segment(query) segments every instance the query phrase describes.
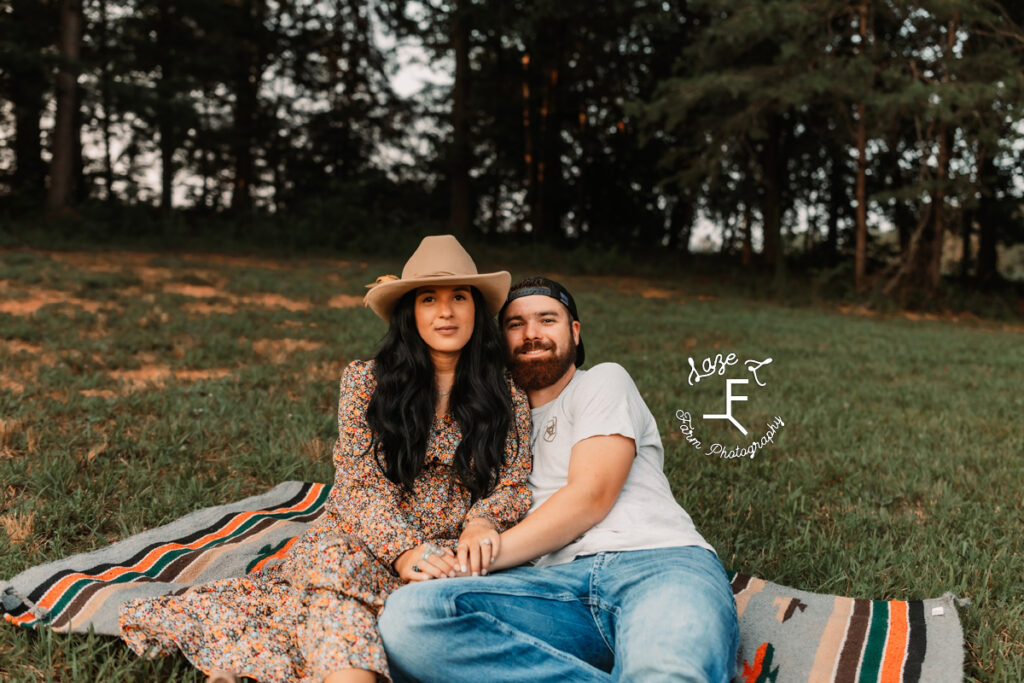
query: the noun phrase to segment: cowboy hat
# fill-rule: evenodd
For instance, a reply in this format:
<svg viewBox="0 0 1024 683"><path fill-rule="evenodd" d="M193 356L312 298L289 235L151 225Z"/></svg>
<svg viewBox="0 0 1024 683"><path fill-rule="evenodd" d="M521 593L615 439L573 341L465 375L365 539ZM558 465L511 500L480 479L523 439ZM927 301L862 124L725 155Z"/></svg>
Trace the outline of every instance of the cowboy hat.
<svg viewBox="0 0 1024 683"><path fill-rule="evenodd" d="M389 321L399 299L408 292L427 285L468 285L476 287L482 294L490 314L495 315L504 303L511 283L510 273L506 271L480 274L472 258L453 235L426 236L404 266L401 278L390 275L380 276L364 296L364 304L385 321Z"/></svg>

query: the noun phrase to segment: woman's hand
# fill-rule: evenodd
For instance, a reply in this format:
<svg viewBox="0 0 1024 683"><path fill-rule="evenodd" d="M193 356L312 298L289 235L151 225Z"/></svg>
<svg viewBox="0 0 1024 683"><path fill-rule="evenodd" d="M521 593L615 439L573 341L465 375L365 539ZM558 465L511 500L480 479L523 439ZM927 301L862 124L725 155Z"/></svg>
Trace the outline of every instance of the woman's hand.
<svg viewBox="0 0 1024 683"><path fill-rule="evenodd" d="M435 578L455 577L457 567L454 554L450 549L441 547L431 542L426 542L402 553L395 561L393 565L400 578L408 582L429 580Z"/></svg>
<svg viewBox="0 0 1024 683"><path fill-rule="evenodd" d="M457 550L458 568L464 574L468 574L473 576L486 575L490 564L497 558L500 548L500 535L489 520L477 517L468 521L458 541Z"/></svg>

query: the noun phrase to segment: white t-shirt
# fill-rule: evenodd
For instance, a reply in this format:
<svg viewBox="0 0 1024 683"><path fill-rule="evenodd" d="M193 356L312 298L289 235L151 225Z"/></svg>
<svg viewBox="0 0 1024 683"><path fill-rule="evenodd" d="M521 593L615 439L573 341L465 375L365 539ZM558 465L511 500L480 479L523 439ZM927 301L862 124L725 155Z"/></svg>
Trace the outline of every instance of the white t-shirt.
<svg viewBox="0 0 1024 683"><path fill-rule="evenodd" d="M567 562L579 556L609 551L620 551L695 545L715 551L696 530L691 518L675 500L664 472L664 452L655 420L626 370L616 363L602 363L586 371L578 370L556 399L532 411L533 427L532 437L533 467L528 483L533 495L532 512L566 484L572 447L579 441L598 435L621 435L635 440L637 453L622 491L605 519L560 550L541 556L535 566L549 566Z"/></svg>

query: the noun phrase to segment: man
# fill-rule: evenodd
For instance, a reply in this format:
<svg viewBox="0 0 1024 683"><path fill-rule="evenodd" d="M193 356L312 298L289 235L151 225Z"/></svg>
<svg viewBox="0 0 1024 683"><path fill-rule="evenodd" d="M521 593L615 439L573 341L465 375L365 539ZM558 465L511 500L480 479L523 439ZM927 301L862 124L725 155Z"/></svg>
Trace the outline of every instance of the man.
<svg viewBox="0 0 1024 683"><path fill-rule="evenodd" d="M503 569L534 560L534 564L483 577L446 579L406 586L391 595L378 623L396 681L727 681L733 676L739 633L734 600L724 570L710 545L698 534L688 514L675 502L663 471L663 450L655 421L627 372L615 363L604 363L585 371L577 369L585 359L575 301L562 285L542 277L514 284L498 320L506 339L514 379L527 393L532 408L534 466L528 483L535 498L530 512L518 525L491 538L495 555L472 553L472 572ZM460 547L458 560L465 564L468 553Z"/></svg>

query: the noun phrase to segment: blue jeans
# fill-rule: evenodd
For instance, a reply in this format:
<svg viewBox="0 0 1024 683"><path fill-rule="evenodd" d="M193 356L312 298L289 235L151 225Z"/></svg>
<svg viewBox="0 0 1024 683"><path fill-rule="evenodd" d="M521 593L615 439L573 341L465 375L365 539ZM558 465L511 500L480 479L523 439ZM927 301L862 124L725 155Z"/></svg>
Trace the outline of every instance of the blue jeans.
<svg viewBox="0 0 1024 683"><path fill-rule="evenodd" d="M602 553L546 568L521 567L483 577L432 580L403 586L389 597L378 623L394 681L510 682L541 683L548 681L704 681L725 682L733 677L739 634L735 603L725 572L715 554L698 546Z"/></svg>

